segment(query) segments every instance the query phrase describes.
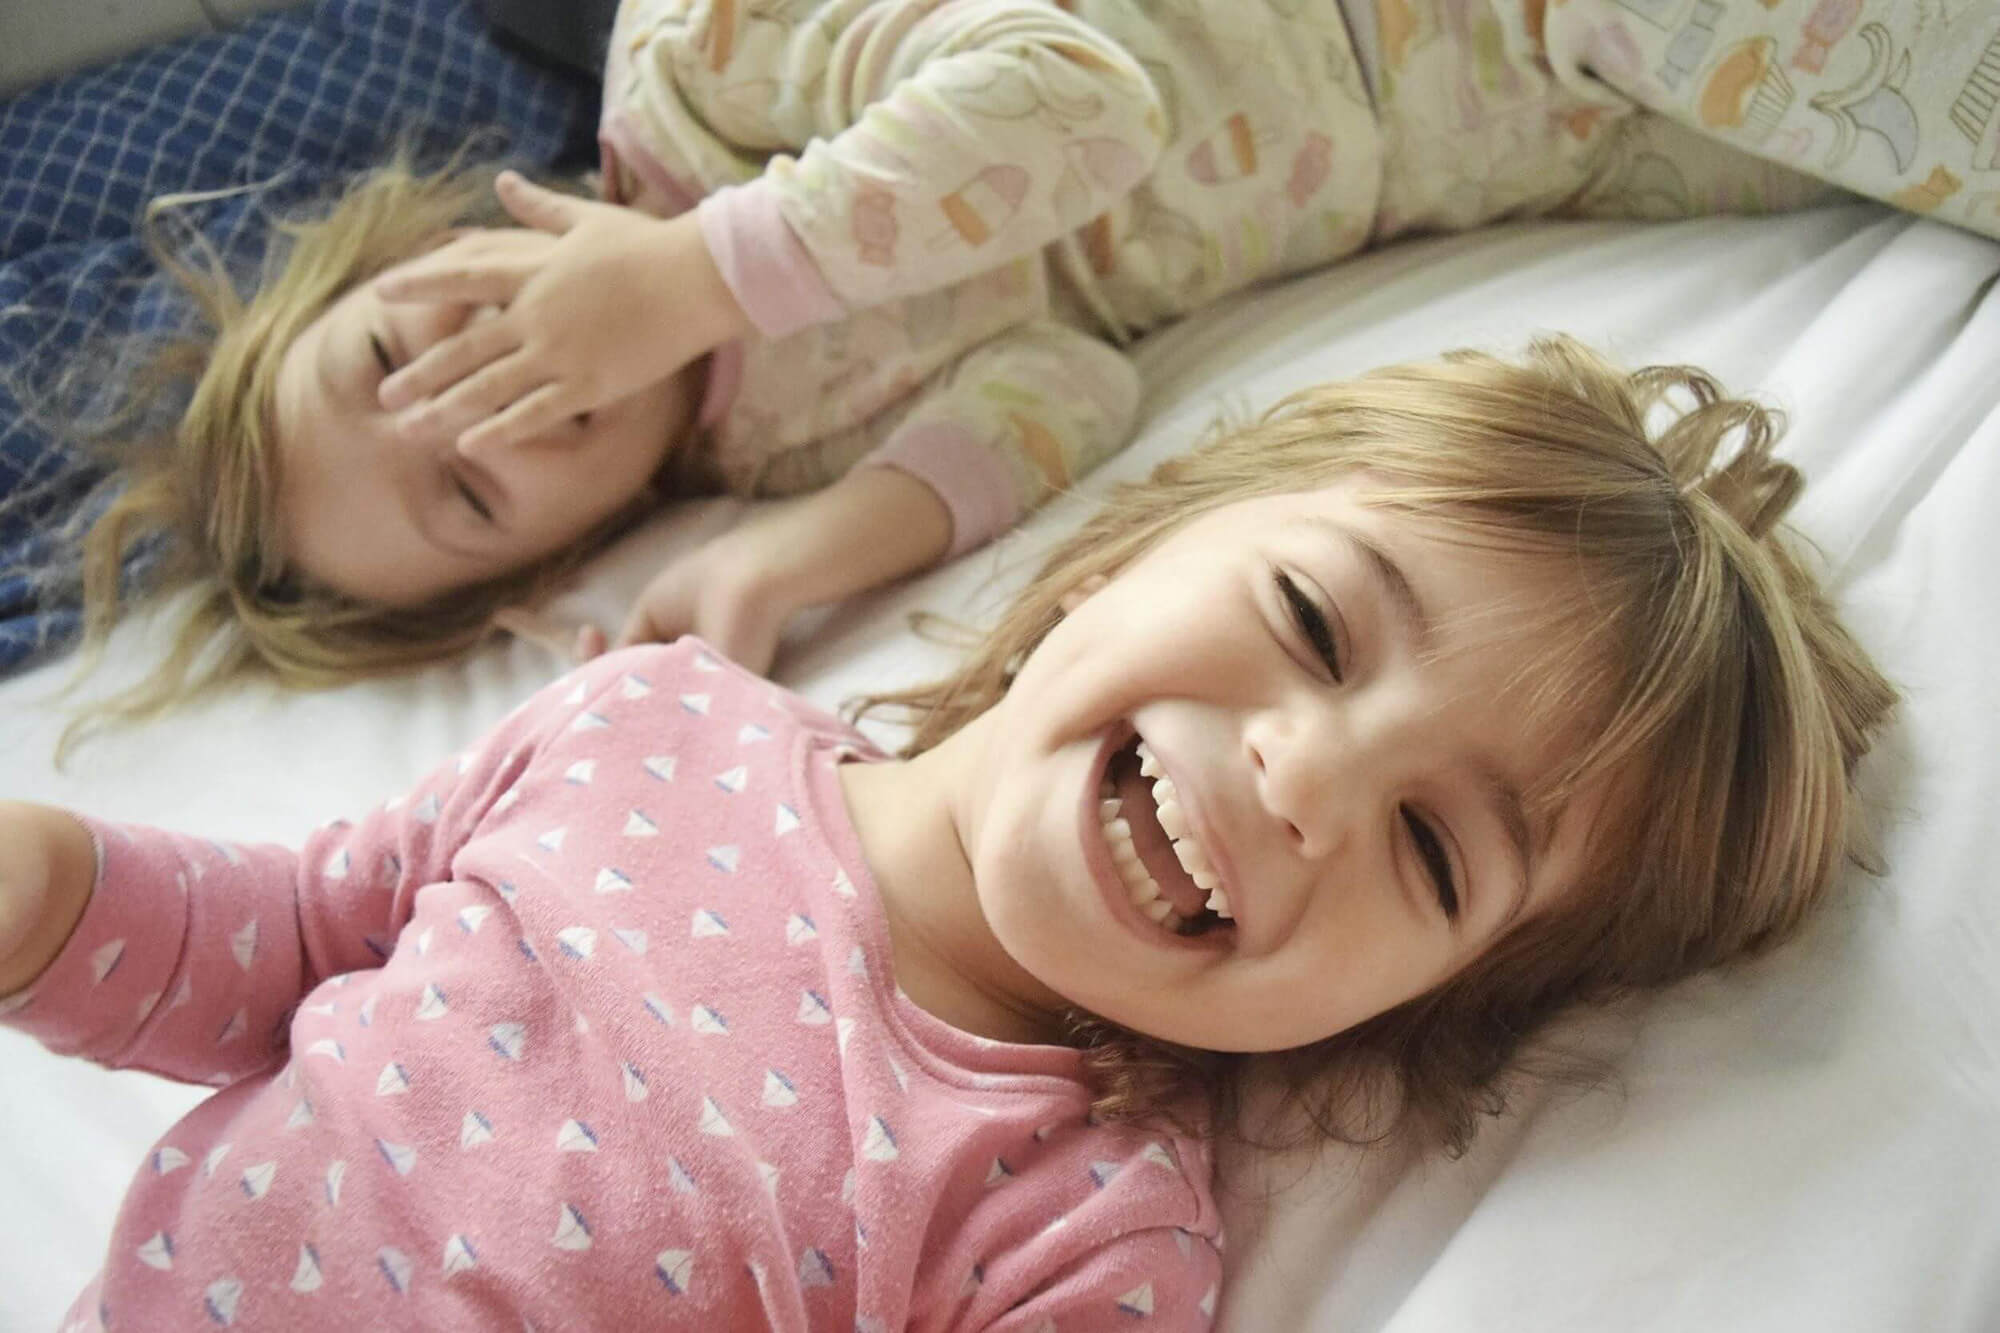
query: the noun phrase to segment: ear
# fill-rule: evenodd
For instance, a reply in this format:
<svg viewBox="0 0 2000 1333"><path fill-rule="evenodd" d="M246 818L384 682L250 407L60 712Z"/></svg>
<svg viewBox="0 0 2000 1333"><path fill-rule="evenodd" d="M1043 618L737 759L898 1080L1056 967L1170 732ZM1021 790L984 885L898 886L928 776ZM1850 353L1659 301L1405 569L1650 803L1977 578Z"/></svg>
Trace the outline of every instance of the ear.
<svg viewBox="0 0 2000 1333"><path fill-rule="evenodd" d="M1071 614L1085 603L1089 598L1109 583L1109 577L1100 573L1091 575L1076 587L1063 594L1059 601L1059 606L1064 615Z"/></svg>

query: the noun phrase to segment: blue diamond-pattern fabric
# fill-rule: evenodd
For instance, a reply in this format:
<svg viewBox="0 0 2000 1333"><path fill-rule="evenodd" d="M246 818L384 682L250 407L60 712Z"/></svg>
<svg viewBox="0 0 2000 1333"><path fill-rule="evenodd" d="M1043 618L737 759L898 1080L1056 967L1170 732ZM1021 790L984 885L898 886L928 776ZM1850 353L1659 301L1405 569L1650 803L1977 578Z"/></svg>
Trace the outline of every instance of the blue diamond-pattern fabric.
<svg viewBox="0 0 2000 1333"><path fill-rule="evenodd" d="M253 272L273 212L334 192L341 180L384 159L401 139L442 155L480 134L482 147L529 164L550 165L591 134L595 111L592 92L497 45L470 0L326 0L303 8L262 16L226 31L183 38L40 86L0 103L0 495L13 501L0 507L0 672L21 666L72 637L77 609L34 576L52 560L51 528L91 497L98 467L61 447L42 423L54 402L46 390L53 374L99 340L174 329L190 317L137 234L146 201L162 194L258 187L184 212L219 252Z"/></svg>

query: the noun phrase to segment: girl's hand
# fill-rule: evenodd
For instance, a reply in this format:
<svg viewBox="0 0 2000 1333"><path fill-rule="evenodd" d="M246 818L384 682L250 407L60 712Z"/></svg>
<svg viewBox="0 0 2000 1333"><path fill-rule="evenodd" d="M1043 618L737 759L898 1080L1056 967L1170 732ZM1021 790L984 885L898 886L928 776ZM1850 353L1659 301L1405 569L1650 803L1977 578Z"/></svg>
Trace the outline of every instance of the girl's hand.
<svg viewBox="0 0 2000 1333"><path fill-rule="evenodd" d="M90 897L95 875L95 855L88 832L69 814L53 808L17 802L0 802L0 998L30 985L61 951Z"/></svg>
<svg viewBox="0 0 2000 1333"><path fill-rule="evenodd" d="M495 183L502 204L523 225L556 238L546 248L509 244L506 233L471 232L383 275L376 288L384 300L500 307L495 317L475 320L382 381L378 399L409 435L454 434L460 450L470 452L527 440L666 378L706 352L750 330L750 323L716 269L692 212L670 219L549 191L507 171Z"/></svg>
<svg viewBox="0 0 2000 1333"><path fill-rule="evenodd" d="M699 550L667 566L643 590L617 636L616 647L654 641L669 642L687 633L698 635L730 659L760 675L769 673L784 628L796 608L784 591L782 571L757 536L740 529L713 540ZM602 646L602 635L586 641L580 647Z"/></svg>

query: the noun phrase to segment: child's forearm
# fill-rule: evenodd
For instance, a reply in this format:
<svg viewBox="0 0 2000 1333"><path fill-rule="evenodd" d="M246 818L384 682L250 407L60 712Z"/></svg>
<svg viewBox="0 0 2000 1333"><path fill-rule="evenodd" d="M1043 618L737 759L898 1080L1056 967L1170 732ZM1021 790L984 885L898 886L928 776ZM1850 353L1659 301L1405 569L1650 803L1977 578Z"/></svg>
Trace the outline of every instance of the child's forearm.
<svg viewBox="0 0 2000 1333"><path fill-rule="evenodd" d="M951 546L952 518L944 502L928 484L894 466L864 466L853 469L829 487L785 506L767 517L772 529L760 535L771 543L765 566L764 592L795 610L828 604L893 581L934 564Z"/></svg>
<svg viewBox="0 0 2000 1333"><path fill-rule="evenodd" d="M96 857L90 834L73 816L57 808L10 801L0 803L0 998L18 991L35 981L58 955L83 914L95 885Z"/></svg>

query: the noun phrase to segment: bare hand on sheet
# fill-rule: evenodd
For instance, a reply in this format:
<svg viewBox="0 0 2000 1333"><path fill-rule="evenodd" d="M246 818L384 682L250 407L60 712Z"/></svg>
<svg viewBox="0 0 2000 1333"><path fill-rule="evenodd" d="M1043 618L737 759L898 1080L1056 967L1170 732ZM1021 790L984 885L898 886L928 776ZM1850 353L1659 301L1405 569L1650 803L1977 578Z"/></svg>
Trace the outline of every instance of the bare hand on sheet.
<svg viewBox="0 0 2000 1333"><path fill-rule="evenodd" d="M576 656L587 659L609 648L648 642L670 642L685 634L696 634L732 660L757 674L769 674L784 627L797 608L772 581L773 570L757 534L738 529L667 565L644 587L613 643L596 627L586 627L577 638Z"/></svg>
<svg viewBox="0 0 2000 1333"><path fill-rule="evenodd" d="M497 307L491 318L473 320L383 381L379 401L411 435L453 434L461 451L472 452L531 439L661 380L749 328L747 319L715 269L693 214L665 220L632 209L551 192L507 171L495 187L508 212L547 244L525 244L521 231L471 231L383 275L376 289L385 300Z"/></svg>
<svg viewBox="0 0 2000 1333"><path fill-rule="evenodd" d="M0 999L30 985L59 953L80 918L94 888L96 857L90 834L71 816L57 808L13 801L0 801Z"/></svg>

